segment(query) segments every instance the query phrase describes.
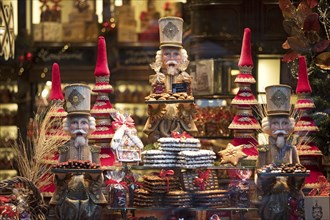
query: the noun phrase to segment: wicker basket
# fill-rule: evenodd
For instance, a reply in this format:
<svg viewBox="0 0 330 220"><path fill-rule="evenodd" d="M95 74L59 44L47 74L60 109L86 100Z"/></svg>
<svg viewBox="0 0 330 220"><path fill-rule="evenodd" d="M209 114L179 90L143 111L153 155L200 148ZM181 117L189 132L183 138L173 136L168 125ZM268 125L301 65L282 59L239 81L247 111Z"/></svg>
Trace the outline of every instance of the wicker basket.
<svg viewBox="0 0 330 220"><path fill-rule="evenodd" d="M25 201L28 207L27 206L25 210L30 214L31 219L37 219L39 220L46 219L47 207L39 190L33 183L26 178L17 176L11 179L0 181L0 195L5 196L10 196L15 195L14 190L19 193L25 195L23 195L26 199Z"/></svg>

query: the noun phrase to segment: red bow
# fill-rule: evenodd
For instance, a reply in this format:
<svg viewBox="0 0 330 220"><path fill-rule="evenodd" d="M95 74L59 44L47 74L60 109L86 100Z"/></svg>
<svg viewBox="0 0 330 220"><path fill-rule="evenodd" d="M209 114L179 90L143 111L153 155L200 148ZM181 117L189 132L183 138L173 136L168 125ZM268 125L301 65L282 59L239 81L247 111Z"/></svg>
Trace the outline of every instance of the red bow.
<svg viewBox="0 0 330 220"><path fill-rule="evenodd" d="M109 179L105 181L106 185L109 186L115 184L119 184L123 186L126 190L128 189L127 184L127 183L123 181L118 182L118 181L113 179Z"/></svg>
<svg viewBox="0 0 330 220"><path fill-rule="evenodd" d="M125 119L125 117L117 114L114 122L112 122L112 125L116 130L122 126L125 125L129 128L134 128L134 120L129 116L128 115Z"/></svg>
<svg viewBox="0 0 330 220"><path fill-rule="evenodd" d="M169 184L170 186L169 177L167 176L174 175L174 171L172 170L166 170L162 169L159 174L160 177L162 178L166 178L166 185L167 183L166 192L170 191L169 190Z"/></svg>
<svg viewBox="0 0 330 220"><path fill-rule="evenodd" d="M205 170L204 172L200 170L198 170L198 177L196 177L193 183L195 184L193 185L200 187L200 189L204 191L206 187L208 178L210 173L210 170Z"/></svg>
<svg viewBox="0 0 330 220"><path fill-rule="evenodd" d="M171 137L176 138L184 139L191 138L193 137L186 132L185 131L181 134L178 132L172 131L171 133Z"/></svg>

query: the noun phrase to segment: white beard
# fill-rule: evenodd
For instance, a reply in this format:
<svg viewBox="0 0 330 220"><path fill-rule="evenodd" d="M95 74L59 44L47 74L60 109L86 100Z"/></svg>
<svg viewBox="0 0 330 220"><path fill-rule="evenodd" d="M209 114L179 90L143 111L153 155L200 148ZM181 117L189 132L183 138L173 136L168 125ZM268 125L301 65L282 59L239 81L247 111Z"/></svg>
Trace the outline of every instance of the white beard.
<svg viewBox="0 0 330 220"><path fill-rule="evenodd" d="M173 76L178 74L178 69L174 66L169 66L167 70L167 74L169 75L173 75Z"/></svg>
<svg viewBox="0 0 330 220"><path fill-rule="evenodd" d="M284 135L279 135L278 137L277 135L276 142L276 146L281 149L282 148L284 147L286 142L285 137Z"/></svg>
<svg viewBox="0 0 330 220"><path fill-rule="evenodd" d="M87 138L86 138L83 136L80 135L78 136L74 139L74 146L77 148L85 146L87 143Z"/></svg>

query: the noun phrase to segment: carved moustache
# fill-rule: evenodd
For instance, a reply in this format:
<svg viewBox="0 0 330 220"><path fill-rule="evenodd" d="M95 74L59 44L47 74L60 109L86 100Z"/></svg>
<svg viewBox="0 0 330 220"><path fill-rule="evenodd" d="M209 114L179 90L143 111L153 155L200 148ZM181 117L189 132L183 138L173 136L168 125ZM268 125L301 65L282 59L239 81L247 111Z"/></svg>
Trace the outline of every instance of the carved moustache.
<svg viewBox="0 0 330 220"><path fill-rule="evenodd" d="M79 130L75 130L71 133L78 135L84 135L88 133L81 129L77 129Z"/></svg>
<svg viewBox="0 0 330 220"><path fill-rule="evenodd" d="M174 60L170 60L166 62L166 65L177 65L178 63L178 62Z"/></svg>
<svg viewBox="0 0 330 220"><path fill-rule="evenodd" d="M275 135L286 135L289 133L287 131L279 129L280 130L278 130L271 132Z"/></svg>

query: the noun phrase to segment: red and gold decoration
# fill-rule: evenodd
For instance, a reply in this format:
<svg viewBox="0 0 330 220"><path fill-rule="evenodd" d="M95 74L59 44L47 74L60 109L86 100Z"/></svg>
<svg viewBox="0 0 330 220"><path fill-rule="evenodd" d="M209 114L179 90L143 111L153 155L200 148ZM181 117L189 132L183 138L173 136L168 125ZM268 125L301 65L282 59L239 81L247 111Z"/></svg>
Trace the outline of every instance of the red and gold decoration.
<svg viewBox="0 0 330 220"><path fill-rule="evenodd" d="M312 117L312 112L315 107L313 100L311 97L312 90L309 82L305 57L301 56L299 57L298 80L296 89L296 93L298 96L298 100L295 105L295 109L299 112L299 117L296 123L294 128L294 132L298 139L297 144L297 148L299 156L301 161L310 171L310 175L306 177L305 188L315 188L320 184L319 177L324 177L320 168L320 162L323 154L316 144L312 141L311 134L319 131L319 130Z"/></svg>
<svg viewBox="0 0 330 220"><path fill-rule="evenodd" d="M66 140L70 140L70 136L64 132L62 124L63 119L67 116L67 112L64 110L63 106L64 102L64 98L61 86L61 82L59 65L56 63L54 63L52 69L52 85L49 97L51 108L49 112L51 123L52 125L45 135L49 138L54 138ZM54 186L53 180L46 185L40 188L40 192L45 196L50 196L54 193L55 189L55 184ZM57 163L58 159L58 151L49 153L53 153L52 154L44 158L44 162L51 165ZM52 174L47 174L42 178L47 179Z"/></svg>
<svg viewBox="0 0 330 220"><path fill-rule="evenodd" d="M249 28L245 28L244 33L242 44L241 53L240 59L238 65L240 73L235 79L235 83L238 83L239 90L236 95L232 101L232 105L237 107L237 112L231 123L228 128L234 130L234 138L229 146L227 146L228 150L233 148L235 146L239 146L239 149L242 149L242 153L246 156L246 160L256 160L258 155L257 147L257 142L255 136L255 131L260 129L260 125L254 116L252 112L252 107L258 104L258 102L255 97L251 90L250 86L256 82L252 74L253 62L251 52L251 31ZM233 160L233 155L229 161L223 158L223 162L230 162L233 164L237 165L238 159Z"/></svg>
<svg viewBox="0 0 330 220"><path fill-rule="evenodd" d="M96 101L91 110L91 114L96 120L96 130L90 135L89 140L95 144L101 146L100 159L100 163L103 168L113 165L115 161L115 155L110 146L111 140L114 134L114 130L112 126L112 121L111 114L115 113L116 110L113 107L109 99L109 95L108 94L112 92L112 87L109 83L110 77L110 71L108 65L106 45L105 38L101 35L98 40L98 51L95 69L94 74L96 81L95 85L92 91L97 93Z"/></svg>

